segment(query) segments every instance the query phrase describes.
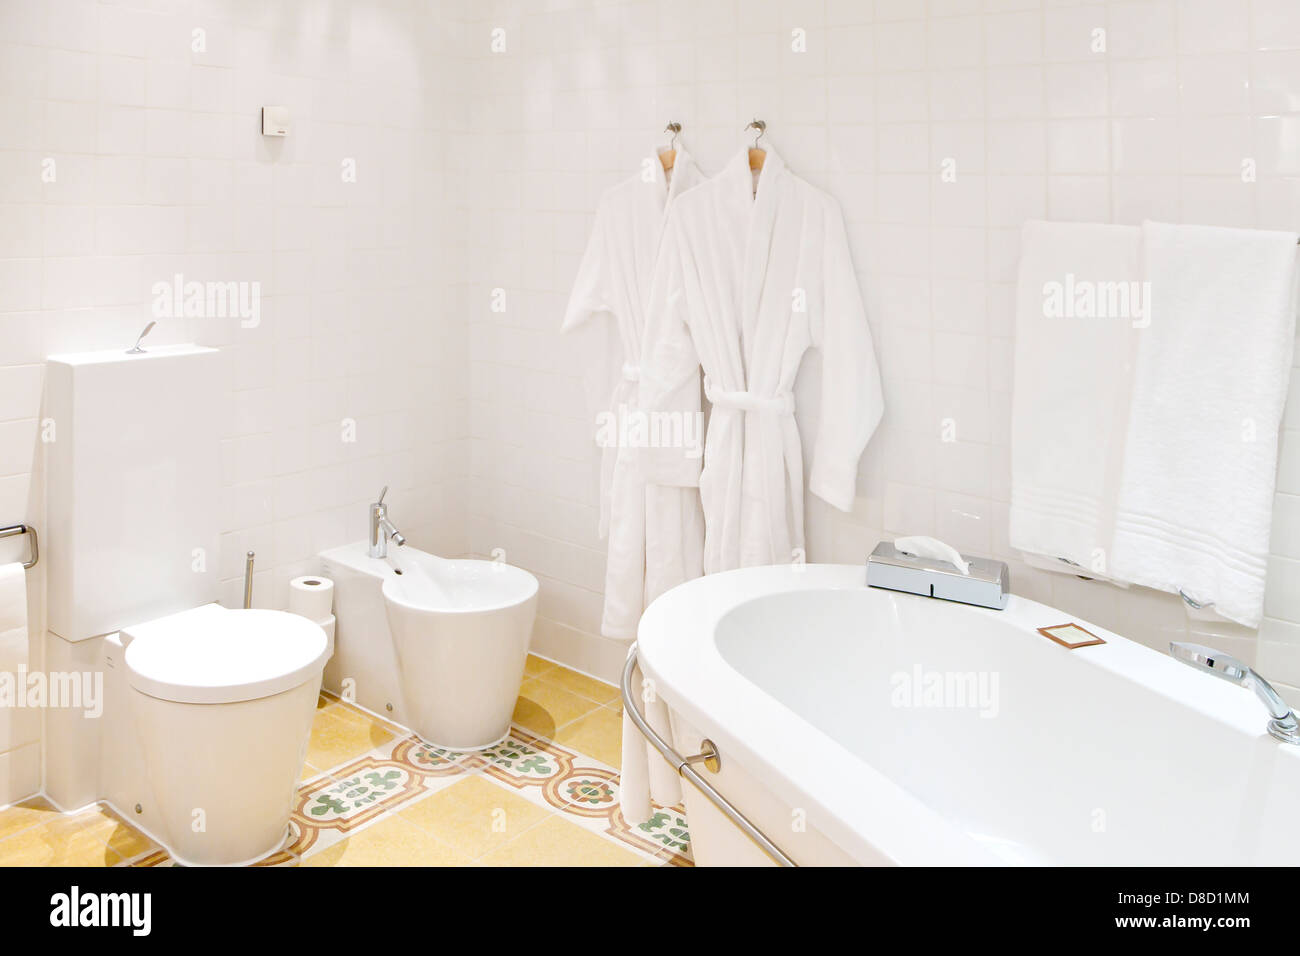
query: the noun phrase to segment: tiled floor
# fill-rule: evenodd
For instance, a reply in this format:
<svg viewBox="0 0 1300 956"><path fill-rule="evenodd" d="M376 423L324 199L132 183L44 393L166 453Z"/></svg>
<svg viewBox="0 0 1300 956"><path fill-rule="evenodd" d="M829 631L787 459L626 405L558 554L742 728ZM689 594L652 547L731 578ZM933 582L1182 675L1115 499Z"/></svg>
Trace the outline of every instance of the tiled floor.
<svg viewBox="0 0 1300 956"><path fill-rule="evenodd" d="M430 748L405 730L327 694L320 700L291 824L292 840L265 865L339 866L474 865L503 866L571 865L630 866L690 866L689 838L680 808L663 809L644 827L628 827L617 807L622 705L616 688L553 663L530 656L509 739L487 751L461 754ZM0 811L0 865L170 865L166 852L107 807L93 807L74 814L61 814L39 797Z"/></svg>

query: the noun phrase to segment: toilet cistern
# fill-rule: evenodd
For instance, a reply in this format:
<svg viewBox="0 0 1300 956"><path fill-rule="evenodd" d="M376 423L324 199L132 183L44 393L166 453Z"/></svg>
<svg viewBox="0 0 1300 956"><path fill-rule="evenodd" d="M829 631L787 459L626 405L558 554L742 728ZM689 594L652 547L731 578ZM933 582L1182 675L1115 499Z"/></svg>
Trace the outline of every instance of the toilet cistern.
<svg viewBox="0 0 1300 956"><path fill-rule="evenodd" d="M1260 675L1244 663L1230 656L1205 646L1186 642L1170 642L1170 653L1177 660L1242 687L1250 687L1267 708L1271 718L1267 727L1269 733L1277 739L1290 744L1300 744L1300 720L1271 685Z"/></svg>
<svg viewBox="0 0 1300 956"><path fill-rule="evenodd" d="M405 538L389 520L384 499L389 487L385 485L377 501L369 506L369 544L368 555L372 558L385 558L387 554L387 544L390 537L398 547L406 544Z"/></svg>

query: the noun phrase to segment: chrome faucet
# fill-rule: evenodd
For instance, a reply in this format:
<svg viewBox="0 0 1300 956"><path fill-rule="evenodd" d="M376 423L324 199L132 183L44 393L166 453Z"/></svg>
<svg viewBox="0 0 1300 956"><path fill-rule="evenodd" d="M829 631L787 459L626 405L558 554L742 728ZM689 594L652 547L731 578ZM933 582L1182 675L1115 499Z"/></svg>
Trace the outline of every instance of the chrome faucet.
<svg viewBox="0 0 1300 956"><path fill-rule="evenodd" d="M398 547L405 545L406 539L388 519L384 499L389 487L385 485L378 500L369 506L369 548L368 553L371 558L385 558L387 554L387 547L390 537Z"/></svg>
<svg viewBox="0 0 1300 956"><path fill-rule="evenodd" d="M1218 651L1201 645L1183 642L1170 642L1170 652L1175 659L1239 686L1252 688L1268 710L1271 718L1267 726L1268 732L1277 739L1290 744L1300 744L1300 720L1271 685L1260 675L1244 663Z"/></svg>

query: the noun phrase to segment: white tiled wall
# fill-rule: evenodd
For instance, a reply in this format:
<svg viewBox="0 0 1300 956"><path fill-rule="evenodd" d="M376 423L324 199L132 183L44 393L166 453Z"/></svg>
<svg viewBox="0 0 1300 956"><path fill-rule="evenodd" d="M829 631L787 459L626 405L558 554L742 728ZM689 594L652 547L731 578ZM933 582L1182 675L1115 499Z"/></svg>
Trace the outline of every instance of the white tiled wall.
<svg viewBox="0 0 1300 956"><path fill-rule="evenodd" d="M243 552L257 551L256 604L284 606L287 579L305 570L317 550L365 537L365 505L388 483L393 517L415 546L455 553L464 549L463 523L453 497L464 459L465 329L442 299L452 238L443 219L444 118L461 54L443 9L421 2L262 2L258 0L0 0L0 521L45 525L41 444L38 437L44 356L55 352L127 347L150 317L151 285L181 272L187 279L261 282L261 325L250 330L229 319L162 319L145 344L193 341L220 346L229 358L229 414L222 437L221 572L226 603L238 602ZM0 802L34 790L33 728L0 738ZM259 109L267 104L290 107L292 130L283 141L260 136ZM35 634L41 633L40 569L29 575ZM0 560L11 560L24 546L5 540ZM343 182L342 163L355 159L356 182ZM343 442L345 418L355 420L355 442ZM194 51L196 29L207 45ZM41 179L52 161L55 181Z"/></svg>
<svg viewBox="0 0 1300 956"><path fill-rule="evenodd" d="M857 510L846 517L812 500L807 524L812 558L860 562L881 535L931 532L967 550L1012 559L1015 589L1157 646L1189 627L1176 598L1033 573L1006 552L1010 298L1019 222L1028 216L1134 222L1142 218L1300 228L1300 7L1291 0L1146 0L1083 4L1036 0L512 0L124 0L0 0L0 520L45 523L39 436L42 357L56 351L126 346L149 317L150 285L172 275L262 282L262 325L249 331L228 320L164 320L149 341L218 344L231 358L221 511L227 600L235 599L242 552L258 551L257 603L283 604L286 583L318 549L363 536L364 504L387 482L395 519L415 545L448 554L502 550L544 582L535 648L611 677L624 649L597 636L604 551L596 536L596 465L573 350L556 329L600 191L633 172L673 118L707 171L715 171L743 141L741 126L760 115L792 168L842 200L886 382L887 417L863 461ZM1300 687L1300 391L1293 389L1284 439L1266 624L1261 636L1219 627L1212 640ZM33 731L0 734L0 801L32 775ZM294 130L280 143L259 136L256 114L267 103L290 106ZM939 442L939 421L955 418L959 441ZM31 605L41 617L40 573L31 575ZM340 165L354 158L358 181L343 183ZM347 418L357 421L357 442L339 440ZM943 160L956 162L956 181L940 182ZM54 160L55 182L41 181L44 161ZM194 29L203 29L207 50L193 51ZM0 561L22 549L4 541ZM1090 46L1102 28L1106 53ZM1241 181L1249 158L1257 181Z"/></svg>
<svg viewBox="0 0 1300 956"><path fill-rule="evenodd" d="M1300 387L1292 390L1283 447L1265 625L1260 635L1230 626L1190 625L1177 598L1140 589L1123 590L1029 570L1008 551L1010 331L1019 223L1029 217L1138 223L1142 218L1300 230L1300 5L1293 0L1130 0L1102 3L1025 0L677 0L662 2L466 2L460 6L473 63L472 92L456 138L466 257L461 290L470 327L472 466L469 503L471 548L482 553L498 546L544 580L537 646L595 672L612 675L623 651L597 638L603 556L596 534L596 471L572 347L556 330L600 191L636 170L670 119L683 123L685 143L712 173L743 143L741 128L755 115L768 121L770 140L797 172L836 195L844 208L886 384L887 417L862 461L858 507L845 516L812 499L807 524L812 559L860 563L880 536L934 534L968 551L1010 560L1014 589L1157 647L1195 627L1206 629L1206 641L1256 662L1268 676L1300 687ZM956 419L958 442L940 442L940 420ZM507 289L506 312L489 311L493 288ZM938 175L948 158L957 164L954 183ZM795 31L804 31L807 52L794 52ZM1257 177L1244 183L1241 169L1249 160ZM497 28L506 50L490 51Z"/></svg>

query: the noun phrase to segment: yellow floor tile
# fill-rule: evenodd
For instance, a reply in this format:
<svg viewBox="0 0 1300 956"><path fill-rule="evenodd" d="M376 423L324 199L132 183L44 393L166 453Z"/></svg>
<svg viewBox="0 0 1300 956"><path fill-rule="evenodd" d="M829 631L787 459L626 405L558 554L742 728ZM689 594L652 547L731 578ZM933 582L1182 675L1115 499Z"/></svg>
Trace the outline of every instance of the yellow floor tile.
<svg viewBox="0 0 1300 956"><path fill-rule="evenodd" d="M502 846L484 855L478 861L481 865L496 866L638 866L644 858L566 820L559 815L553 815Z"/></svg>
<svg viewBox="0 0 1300 956"><path fill-rule="evenodd" d="M472 858L477 858L516 837L548 816L548 811L479 776L471 776L398 811L399 816L419 826L443 842Z"/></svg>
<svg viewBox="0 0 1300 956"><path fill-rule="evenodd" d="M325 770L329 770L363 755L373 749L394 739L395 735L373 720L359 716L355 712L333 707L317 711L313 724L306 760L310 765Z"/></svg>
<svg viewBox="0 0 1300 956"><path fill-rule="evenodd" d="M338 843L303 858L299 865L309 867L396 866L454 866L467 865L472 862L469 857L436 840L419 827L396 816L390 816Z"/></svg>
<svg viewBox="0 0 1300 956"><path fill-rule="evenodd" d="M385 718L367 711L348 701L336 700L333 706L335 711L346 718L367 721L397 737L402 737L409 734L409 730Z"/></svg>
<svg viewBox="0 0 1300 956"><path fill-rule="evenodd" d="M0 840L17 832L59 816L59 811L43 798L37 797L12 806L0 811Z"/></svg>
<svg viewBox="0 0 1300 956"><path fill-rule="evenodd" d="M554 738L555 742L593 758L617 769L621 766L622 715L607 707L600 707L558 730Z"/></svg>
<svg viewBox="0 0 1300 956"><path fill-rule="evenodd" d="M530 678L523 681L512 720L516 724L533 733L545 737L551 737L557 729L593 710L599 705L588 699L536 678Z"/></svg>
<svg viewBox="0 0 1300 956"><path fill-rule="evenodd" d="M122 861L121 856L106 845L103 838L110 836L119 824L96 808L73 815L62 815L20 832L0 842L0 866L112 866Z"/></svg>
<svg viewBox="0 0 1300 956"><path fill-rule="evenodd" d="M527 656L524 673L526 677L536 677L558 667L555 663L531 654Z"/></svg>
<svg viewBox="0 0 1300 956"><path fill-rule="evenodd" d="M621 697L619 688L573 670L558 665L539 676L544 681L601 704L608 704Z"/></svg>
<svg viewBox="0 0 1300 956"><path fill-rule="evenodd" d="M109 810L104 810L103 813L108 822L100 825L100 830L96 833L108 846L124 859L128 860L157 849L157 844L141 831Z"/></svg>

